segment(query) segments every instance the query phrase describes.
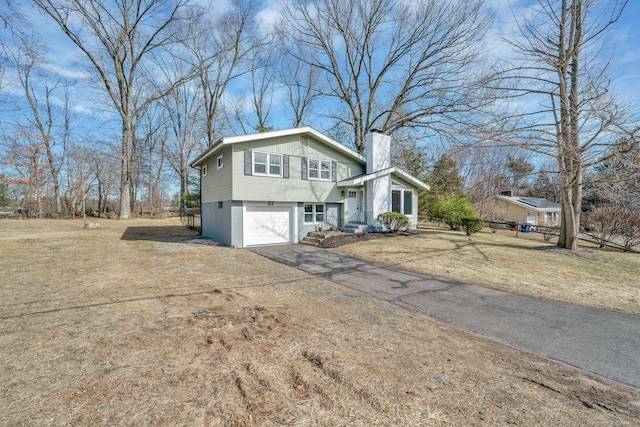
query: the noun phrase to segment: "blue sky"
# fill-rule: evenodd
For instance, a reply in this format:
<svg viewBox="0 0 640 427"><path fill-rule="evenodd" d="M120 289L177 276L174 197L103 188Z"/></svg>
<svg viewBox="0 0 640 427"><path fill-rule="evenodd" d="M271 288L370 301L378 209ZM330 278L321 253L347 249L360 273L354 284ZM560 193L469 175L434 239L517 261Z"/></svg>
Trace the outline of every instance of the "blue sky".
<svg viewBox="0 0 640 427"><path fill-rule="evenodd" d="M33 26L42 36L43 43L47 45L50 64L46 67L57 75L74 79L77 83L71 90L73 106L77 118L95 123L103 121L112 115L106 112L106 108L95 102L96 98L83 70L79 65L84 58L77 48L65 37L57 27L35 11L27 12ZM640 0L631 0L628 5L620 21L611 34L612 41L611 45L615 52L612 71L613 87L617 94L629 104L633 105L636 111L640 110ZM512 9L517 9L526 2L515 0L489 0L488 2L496 12L496 21L494 27L494 34L503 32L513 24ZM278 0L267 0L262 3L262 9L257 15L257 19L263 28L269 25L278 17ZM488 44L494 55L501 55L506 45L497 38ZM20 95L20 89L14 84L9 84L4 90L5 94ZM216 2L217 10L223 8L230 0ZM287 127L287 122L279 123L274 119L274 126L279 127ZM112 131L108 124L102 129L108 133ZM276 118L280 115L275 110L270 117ZM279 103L275 101L274 108ZM274 97L277 101L278 94ZM11 78L11 72L7 77Z"/></svg>

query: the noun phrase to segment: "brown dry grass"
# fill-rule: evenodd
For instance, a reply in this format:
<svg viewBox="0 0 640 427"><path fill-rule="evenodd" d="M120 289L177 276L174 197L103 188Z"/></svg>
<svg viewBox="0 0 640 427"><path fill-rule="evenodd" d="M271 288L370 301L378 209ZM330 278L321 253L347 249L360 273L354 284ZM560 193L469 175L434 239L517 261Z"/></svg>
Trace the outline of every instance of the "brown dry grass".
<svg viewBox="0 0 640 427"><path fill-rule="evenodd" d="M169 220L101 221L102 229L83 229L80 221L0 221L0 416L3 425L504 425L634 425L640 415L640 392L567 366L514 349L267 260L249 251L197 244L180 224Z"/></svg>
<svg viewBox="0 0 640 427"><path fill-rule="evenodd" d="M448 279L519 294L640 315L640 255L600 249L584 241L576 254L553 247L553 242L545 242L537 233L521 234L516 238L514 233L507 231L492 233L486 230L468 237L462 232L431 228L418 235L373 240L337 248L340 253L398 266Z"/></svg>

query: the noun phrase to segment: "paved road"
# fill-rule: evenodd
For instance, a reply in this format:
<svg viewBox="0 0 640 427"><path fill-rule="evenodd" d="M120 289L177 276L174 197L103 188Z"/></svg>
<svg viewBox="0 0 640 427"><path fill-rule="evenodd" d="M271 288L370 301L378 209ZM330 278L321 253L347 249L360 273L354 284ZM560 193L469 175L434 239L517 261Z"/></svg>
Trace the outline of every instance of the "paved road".
<svg viewBox="0 0 640 427"><path fill-rule="evenodd" d="M427 275L345 256L327 250L299 244L253 247L252 251L273 260L299 269L409 309L420 311L430 316L480 334L499 339L516 347L578 367L640 389L640 316L631 315L520 296L482 288L458 282L441 280Z"/></svg>

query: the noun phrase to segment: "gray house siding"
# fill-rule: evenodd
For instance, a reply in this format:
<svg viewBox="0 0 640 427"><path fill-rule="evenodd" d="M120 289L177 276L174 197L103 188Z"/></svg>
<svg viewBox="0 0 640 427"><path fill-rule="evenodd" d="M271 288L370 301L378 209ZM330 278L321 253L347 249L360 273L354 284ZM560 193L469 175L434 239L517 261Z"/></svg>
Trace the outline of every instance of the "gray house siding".
<svg viewBox="0 0 640 427"><path fill-rule="evenodd" d="M232 199L231 194L233 170L232 151L231 146L213 155L206 163L207 171L207 176L201 176L201 195L202 203L218 202ZM223 157L223 168L217 169L217 158L222 155Z"/></svg>
<svg viewBox="0 0 640 427"><path fill-rule="evenodd" d="M232 220L231 225L231 246L236 246L243 247L243 203L240 201L232 201L231 204L231 216Z"/></svg>
<svg viewBox="0 0 640 427"><path fill-rule="evenodd" d="M222 208L219 208L219 202L203 203L201 207L202 235L210 238L218 242L228 246L232 246L232 205L230 201L222 202Z"/></svg>
<svg viewBox="0 0 640 427"><path fill-rule="evenodd" d="M320 227L324 230L328 229L332 224L336 224L336 222L331 220L336 220L342 216L344 210L343 208L343 204L337 203L326 203L325 205L326 209L325 214L326 221L323 223L305 224L304 219L304 203L298 203L297 210L297 228L298 232L297 234L298 240L302 240L309 232L317 231Z"/></svg>
<svg viewBox="0 0 640 427"><path fill-rule="evenodd" d="M263 141L239 143L233 146L233 186L232 200L256 201L311 202L327 202L340 203L344 201L341 190L335 186L335 181L348 178L354 175L364 173L364 165L336 150L316 142L312 138L308 138L307 146L299 141L300 136L281 138L274 138ZM246 150L288 155L288 178L263 176L245 175ZM303 179L303 160L309 158L336 162L337 177L333 176L331 181L311 180Z"/></svg>

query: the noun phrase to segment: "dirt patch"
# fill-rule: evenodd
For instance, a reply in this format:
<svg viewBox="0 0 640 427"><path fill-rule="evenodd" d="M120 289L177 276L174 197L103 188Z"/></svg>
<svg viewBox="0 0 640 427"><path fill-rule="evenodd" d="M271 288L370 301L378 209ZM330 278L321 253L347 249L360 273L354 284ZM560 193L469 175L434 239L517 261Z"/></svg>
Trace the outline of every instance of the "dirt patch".
<svg viewBox="0 0 640 427"><path fill-rule="evenodd" d="M640 392L580 370L481 337L265 259L249 251L193 243L195 235L170 220L101 221L101 229L84 229L79 221L1 221L0 226L0 271L0 349L0 417L6 425L297 425L471 425L636 425L640 415ZM150 227L133 232L129 227Z"/></svg>

